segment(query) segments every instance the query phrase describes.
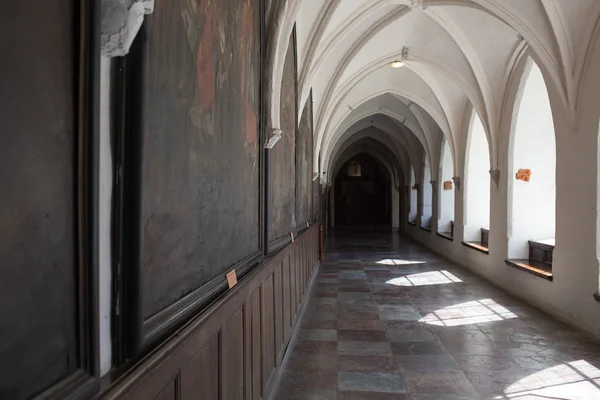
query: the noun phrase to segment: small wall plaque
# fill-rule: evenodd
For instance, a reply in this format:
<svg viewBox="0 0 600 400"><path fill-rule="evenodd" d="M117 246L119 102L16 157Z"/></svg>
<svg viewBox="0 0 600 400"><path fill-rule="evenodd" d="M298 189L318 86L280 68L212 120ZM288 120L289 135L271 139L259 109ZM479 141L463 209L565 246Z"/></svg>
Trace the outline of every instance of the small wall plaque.
<svg viewBox="0 0 600 400"><path fill-rule="evenodd" d="M517 180L521 180L526 182L530 182L531 170L529 169L519 169L517 173L516 174L516 178Z"/></svg>
<svg viewBox="0 0 600 400"><path fill-rule="evenodd" d="M453 182L451 181L445 181L443 184L443 189L446 190L452 190L453 186Z"/></svg>
<svg viewBox="0 0 600 400"><path fill-rule="evenodd" d="M237 278L235 270L233 270L226 274L228 283L229 289L233 288L237 283Z"/></svg>

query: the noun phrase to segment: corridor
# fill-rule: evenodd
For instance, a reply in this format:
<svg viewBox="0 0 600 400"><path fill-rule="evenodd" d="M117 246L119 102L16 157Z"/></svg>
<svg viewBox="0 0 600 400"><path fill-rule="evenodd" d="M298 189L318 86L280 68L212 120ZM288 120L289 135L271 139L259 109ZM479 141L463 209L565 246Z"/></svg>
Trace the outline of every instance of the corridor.
<svg viewBox="0 0 600 400"><path fill-rule="evenodd" d="M509 399L600 399L600 346L592 339L554 319L419 245L410 239L387 233L363 233L345 233L330 237L326 257L316 278L294 347L289 356L276 398L280 400L349 400L376 399L380 400Z"/></svg>

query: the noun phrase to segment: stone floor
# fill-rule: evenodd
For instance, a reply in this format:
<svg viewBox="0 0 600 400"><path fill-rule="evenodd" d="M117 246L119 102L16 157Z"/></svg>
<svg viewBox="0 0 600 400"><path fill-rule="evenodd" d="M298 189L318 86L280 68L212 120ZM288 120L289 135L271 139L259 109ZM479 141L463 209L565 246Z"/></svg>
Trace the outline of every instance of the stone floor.
<svg viewBox="0 0 600 400"><path fill-rule="evenodd" d="M339 235L330 239L326 259L317 278L297 340L285 369L276 399L303 400L350 400L375 399L379 400L512 399L524 400L557 399L600 399L600 345L585 335L565 325L411 241L393 234L365 232Z"/></svg>

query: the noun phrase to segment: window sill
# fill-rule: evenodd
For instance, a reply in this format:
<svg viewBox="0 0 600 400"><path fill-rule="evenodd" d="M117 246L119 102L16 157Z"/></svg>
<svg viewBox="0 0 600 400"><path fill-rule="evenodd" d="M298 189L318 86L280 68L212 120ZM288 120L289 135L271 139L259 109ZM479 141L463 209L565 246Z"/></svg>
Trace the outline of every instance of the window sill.
<svg viewBox="0 0 600 400"><path fill-rule="evenodd" d="M416 222L414 222L408 221L408 224L414 226L416 226Z"/></svg>
<svg viewBox="0 0 600 400"><path fill-rule="evenodd" d="M464 242L463 240L462 244L465 246L482 253L488 255L489 255L489 248L481 242Z"/></svg>
<svg viewBox="0 0 600 400"><path fill-rule="evenodd" d="M518 260L504 260L507 265L521 270L550 281L553 281L553 275L551 269L547 264L535 260L522 259Z"/></svg>
<svg viewBox="0 0 600 400"><path fill-rule="evenodd" d="M437 235L447 240L452 241L454 240L452 234L449 232L437 232Z"/></svg>
<svg viewBox="0 0 600 400"><path fill-rule="evenodd" d="M430 232L432 231L431 228L432 227L425 227L421 226L420 228L423 230Z"/></svg>

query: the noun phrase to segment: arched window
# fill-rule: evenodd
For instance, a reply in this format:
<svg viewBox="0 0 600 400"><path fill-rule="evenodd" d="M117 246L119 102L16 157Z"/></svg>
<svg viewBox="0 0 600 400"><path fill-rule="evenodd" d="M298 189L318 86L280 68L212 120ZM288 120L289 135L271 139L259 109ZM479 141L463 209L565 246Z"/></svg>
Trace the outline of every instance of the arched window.
<svg viewBox="0 0 600 400"><path fill-rule="evenodd" d="M415 177L414 169L411 164L409 195L409 203L408 222L415 225L417 214L417 202L418 192L416 184Z"/></svg>
<svg viewBox="0 0 600 400"><path fill-rule="evenodd" d="M421 227L431 229L432 206L433 202L433 193L432 186L430 182L432 182L430 165L429 161L429 157L427 153L425 153L423 163L424 161L423 170L423 185L422 183L423 190L422 203L423 201L421 220Z"/></svg>
<svg viewBox="0 0 600 400"><path fill-rule="evenodd" d="M454 208L455 194L454 184L452 179L454 175L453 161L449 143L445 138L442 148L439 178L440 182L439 189L439 209L438 232L448 237L453 237Z"/></svg>
<svg viewBox="0 0 600 400"><path fill-rule="evenodd" d="M479 250L488 251L488 240L490 213L490 177L489 172L490 168L489 145L482 122L475 111L472 119L467 144L467 152L465 174L465 208L464 232L463 241L467 244L473 244Z"/></svg>
<svg viewBox="0 0 600 400"><path fill-rule="evenodd" d="M531 69L524 74L521 83L521 98L515 105L513 128L509 150L509 170L508 256L512 259L530 259L536 267L551 269L551 252L554 246L555 225L556 173L556 148L553 118L547 90L541 70L533 61L529 60Z"/></svg>

